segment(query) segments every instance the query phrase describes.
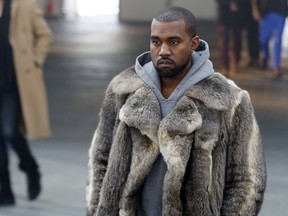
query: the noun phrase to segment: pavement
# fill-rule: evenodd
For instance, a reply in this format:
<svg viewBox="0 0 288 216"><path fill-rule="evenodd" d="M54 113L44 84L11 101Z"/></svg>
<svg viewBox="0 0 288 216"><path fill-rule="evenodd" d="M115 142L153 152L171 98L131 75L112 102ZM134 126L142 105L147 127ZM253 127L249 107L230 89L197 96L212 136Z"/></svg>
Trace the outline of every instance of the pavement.
<svg viewBox="0 0 288 216"><path fill-rule="evenodd" d="M10 150L10 169L17 205L12 207L4 207L0 209L0 216L78 216L85 215L85 190L87 171L88 150L98 119L98 114L107 85L112 78L122 70L133 64L136 56L149 49L149 24L124 24L118 22L117 17L103 17L68 19L47 19L54 33L54 38L50 54L44 67L48 94L50 115L52 130L52 135L50 139L31 141L31 148L41 167L43 186L43 191L39 199L33 202L29 202L26 197L26 176L17 169L18 160L14 152ZM287 216L288 193L288 141L288 63L287 54L283 59L283 66L284 76L281 80L273 78L269 70L263 71L244 67L248 60L244 42L243 59L238 67L234 80L240 87L246 89L250 94L262 135L266 158L268 174L268 183L264 202L260 216ZM198 27L198 34L209 43L211 51L211 58L217 71L221 71L219 64L215 22L200 20Z"/></svg>

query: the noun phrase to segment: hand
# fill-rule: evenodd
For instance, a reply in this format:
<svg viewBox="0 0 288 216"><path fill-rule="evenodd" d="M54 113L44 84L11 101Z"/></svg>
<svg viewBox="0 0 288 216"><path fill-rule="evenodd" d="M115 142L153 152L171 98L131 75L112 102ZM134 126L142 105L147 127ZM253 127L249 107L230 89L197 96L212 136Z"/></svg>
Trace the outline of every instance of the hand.
<svg viewBox="0 0 288 216"><path fill-rule="evenodd" d="M258 22L261 20L261 15L257 9L253 9L252 12L253 19Z"/></svg>

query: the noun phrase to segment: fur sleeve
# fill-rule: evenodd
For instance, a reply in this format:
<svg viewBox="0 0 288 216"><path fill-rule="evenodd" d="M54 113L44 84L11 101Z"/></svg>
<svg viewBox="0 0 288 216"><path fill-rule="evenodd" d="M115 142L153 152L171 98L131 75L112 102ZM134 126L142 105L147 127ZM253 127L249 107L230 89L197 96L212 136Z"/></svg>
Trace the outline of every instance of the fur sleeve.
<svg viewBox="0 0 288 216"><path fill-rule="evenodd" d="M236 99L235 105L230 114L231 118L229 133L229 142L227 148L228 151L227 156L227 167L225 185L223 202L221 212L221 216L237 216L241 215L246 216L255 216L259 213L263 200L264 193L266 185L266 168L263 150L258 126L254 115L254 111L250 101L249 94L245 91L240 91L238 99Z"/></svg>
<svg viewBox="0 0 288 216"><path fill-rule="evenodd" d="M106 91L105 97L100 113L99 123L95 132L89 151L88 171L88 175L86 193L86 198L87 216L92 216L97 209L97 205L99 201L99 194L102 184L103 179L105 174L109 157L110 148L111 148L113 134L113 130L115 123L116 116L115 99L115 94L112 90L112 85L110 84Z"/></svg>

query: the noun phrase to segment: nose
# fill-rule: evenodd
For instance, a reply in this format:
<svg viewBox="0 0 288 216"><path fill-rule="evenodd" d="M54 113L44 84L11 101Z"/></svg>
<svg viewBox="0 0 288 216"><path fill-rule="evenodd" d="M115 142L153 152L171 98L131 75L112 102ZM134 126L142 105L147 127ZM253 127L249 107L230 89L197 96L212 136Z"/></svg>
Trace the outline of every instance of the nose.
<svg viewBox="0 0 288 216"><path fill-rule="evenodd" d="M171 54L170 51L169 46L167 44L163 43L160 48L159 55L163 57L164 56L169 56Z"/></svg>

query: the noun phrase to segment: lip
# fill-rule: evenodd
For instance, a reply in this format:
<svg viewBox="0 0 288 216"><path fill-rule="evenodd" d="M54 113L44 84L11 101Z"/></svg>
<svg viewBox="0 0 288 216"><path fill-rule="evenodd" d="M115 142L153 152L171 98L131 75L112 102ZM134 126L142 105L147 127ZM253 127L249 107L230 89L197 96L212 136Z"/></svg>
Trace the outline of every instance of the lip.
<svg viewBox="0 0 288 216"><path fill-rule="evenodd" d="M168 59L162 59L158 60L158 64L157 62L158 66L160 66L162 67L174 65L174 62L172 60Z"/></svg>

